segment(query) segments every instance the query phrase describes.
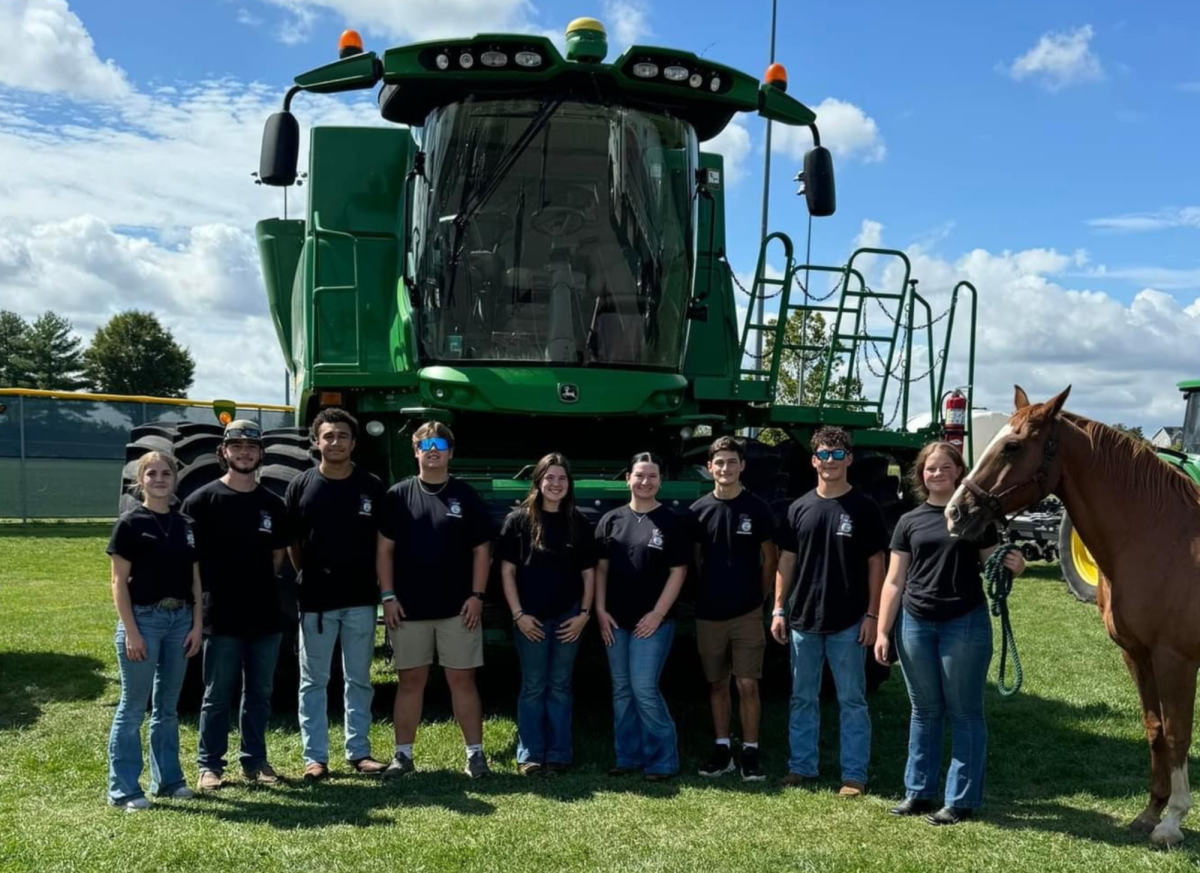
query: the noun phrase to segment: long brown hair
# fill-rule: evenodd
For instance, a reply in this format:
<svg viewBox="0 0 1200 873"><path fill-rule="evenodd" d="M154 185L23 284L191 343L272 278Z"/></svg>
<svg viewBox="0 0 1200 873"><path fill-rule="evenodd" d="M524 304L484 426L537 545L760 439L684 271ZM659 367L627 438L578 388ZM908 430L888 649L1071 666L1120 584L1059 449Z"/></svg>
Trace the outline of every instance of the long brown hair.
<svg viewBox="0 0 1200 873"><path fill-rule="evenodd" d="M955 480L955 486L959 485L965 477L967 472L965 462L959 449L952 443L944 441L935 441L924 446L919 452L914 463L911 482L914 489L922 499L928 499L929 493L925 486L923 471L927 461L934 453L939 452L946 454L959 470Z"/></svg>
<svg viewBox="0 0 1200 873"><path fill-rule="evenodd" d="M550 467L559 466L565 471L567 478L567 491L559 506L559 511L565 513L568 527L568 542L575 543L577 539L577 528L573 478L568 460L560 453L552 452L541 458L534 467L530 489L520 508L525 512L530 531L533 549L541 551L545 549L543 511L540 484Z"/></svg>

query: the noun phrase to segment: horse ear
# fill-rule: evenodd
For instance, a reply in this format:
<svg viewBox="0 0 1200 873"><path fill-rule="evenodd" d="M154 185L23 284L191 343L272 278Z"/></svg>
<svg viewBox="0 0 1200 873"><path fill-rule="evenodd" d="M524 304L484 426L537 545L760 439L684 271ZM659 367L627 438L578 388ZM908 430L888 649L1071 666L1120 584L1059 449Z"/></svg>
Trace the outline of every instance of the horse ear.
<svg viewBox="0 0 1200 873"><path fill-rule="evenodd" d="M1014 409L1018 411L1031 405L1026 392L1018 385L1014 385L1015 390L1014 399Z"/></svg>
<svg viewBox="0 0 1200 873"><path fill-rule="evenodd" d="M1047 417L1052 418L1058 415L1062 411L1071 389L1070 385L1057 395L1046 402Z"/></svg>

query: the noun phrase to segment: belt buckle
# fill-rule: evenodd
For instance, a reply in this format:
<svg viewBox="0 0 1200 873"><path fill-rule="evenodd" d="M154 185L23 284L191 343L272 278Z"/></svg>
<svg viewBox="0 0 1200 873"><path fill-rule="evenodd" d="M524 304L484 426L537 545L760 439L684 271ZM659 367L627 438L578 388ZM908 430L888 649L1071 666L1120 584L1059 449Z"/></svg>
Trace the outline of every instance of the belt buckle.
<svg viewBox="0 0 1200 873"><path fill-rule="evenodd" d="M169 610L177 610L182 608L186 605L184 600L176 598L164 598L159 601L157 605L160 609Z"/></svg>

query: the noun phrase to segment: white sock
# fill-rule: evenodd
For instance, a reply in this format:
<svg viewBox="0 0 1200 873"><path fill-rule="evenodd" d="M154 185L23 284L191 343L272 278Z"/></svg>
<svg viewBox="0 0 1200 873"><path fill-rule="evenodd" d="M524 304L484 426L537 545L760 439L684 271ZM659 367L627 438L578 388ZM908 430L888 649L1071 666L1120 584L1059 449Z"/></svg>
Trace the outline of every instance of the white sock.
<svg viewBox="0 0 1200 873"><path fill-rule="evenodd" d="M477 752L482 753L483 749L483 745L481 744L466 744L466 753L468 757Z"/></svg>
<svg viewBox="0 0 1200 873"><path fill-rule="evenodd" d="M396 756L404 756L411 760L413 756L413 744L401 744L397 743L395 746L395 752Z"/></svg>
<svg viewBox="0 0 1200 873"><path fill-rule="evenodd" d="M731 744L730 738L726 737L716 739L716 744L730 748Z"/></svg>
<svg viewBox="0 0 1200 873"><path fill-rule="evenodd" d="M757 741L755 742L742 742L742 749L757 749L759 745Z"/></svg>

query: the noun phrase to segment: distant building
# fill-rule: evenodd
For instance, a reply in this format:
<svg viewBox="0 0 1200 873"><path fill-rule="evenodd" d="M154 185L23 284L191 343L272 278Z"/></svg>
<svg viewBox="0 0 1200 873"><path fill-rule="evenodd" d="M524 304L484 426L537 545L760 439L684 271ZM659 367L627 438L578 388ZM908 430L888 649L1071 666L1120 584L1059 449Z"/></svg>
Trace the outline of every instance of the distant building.
<svg viewBox="0 0 1200 873"><path fill-rule="evenodd" d="M1158 448L1169 448L1182 440L1182 435L1183 431L1182 427L1169 427L1161 427L1150 439L1151 444Z"/></svg>

